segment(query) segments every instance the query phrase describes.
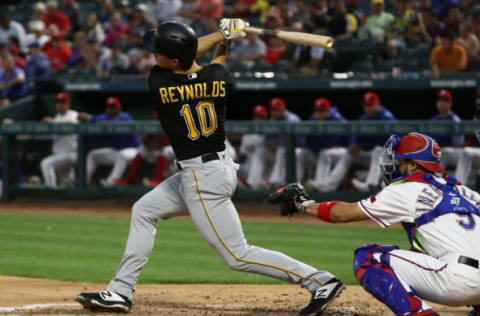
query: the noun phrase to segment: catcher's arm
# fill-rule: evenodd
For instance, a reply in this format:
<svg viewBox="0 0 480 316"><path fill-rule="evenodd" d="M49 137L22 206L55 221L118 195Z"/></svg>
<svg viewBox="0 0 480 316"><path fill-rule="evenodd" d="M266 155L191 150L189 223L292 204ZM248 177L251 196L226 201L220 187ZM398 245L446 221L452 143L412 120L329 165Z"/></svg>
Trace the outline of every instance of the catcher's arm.
<svg viewBox="0 0 480 316"><path fill-rule="evenodd" d="M269 196L269 202L275 204L280 204L280 212L282 216L291 216L299 212L304 212L317 217L321 220L334 223L339 222L345 222L358 221L368 219L368 217L360 208L356 203L349 203L336 201L317 203L309 198L307 193L302 185L298 183L293 183L280 188Z"/></svg>

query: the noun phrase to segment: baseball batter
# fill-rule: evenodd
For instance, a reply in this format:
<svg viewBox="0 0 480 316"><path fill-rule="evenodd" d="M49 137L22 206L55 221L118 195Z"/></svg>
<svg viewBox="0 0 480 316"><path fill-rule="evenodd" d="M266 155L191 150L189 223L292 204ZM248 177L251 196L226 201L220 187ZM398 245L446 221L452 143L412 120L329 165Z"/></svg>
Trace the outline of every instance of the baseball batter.
<svg viewBox="0 0 480 316"><path fill-rule="evenodd" d="M161 125L170 139L177 158L176 165L179 172L164 181L137 201L132 208L131 225L125 253L116 274L105 291L97 293L81 293L75 299L89 310L103 309L113 311L130 311L135 284L152 251L158 221L189 213L197 229L202 237L232 269L260 274L298 284L312 293L310 304L302 312L305 316L319 313L343 288L343 283L326 271L322 271L277 252L249 245L244 235L239 217L231 199L237 183L237 166L227 152L225 144L225 121L226 107L231 89L231 79L225 68L228 40L245 35L244 28L246 24L242 19L223 19L220 25L221 32L210 34L198 40L192 28L178 22L166 22L144 35L144 45L155 57L157 64L151 71L148 78L148 86L158 112ZM202 67L195 62L196 56L200 56L216 44L216 51L210 64Z"/></svg>
<svg viewBox="0 0 480 316"><path fill-rule="evenodd" d="M74 169L77 159L77 135L53 135L52 150L52 154L41 160L40 167L45 185L49 187L55 188L59 186L58 179L62 180L60 184L66 185L74 182ZM57 113L54 118L48 117L43 119L44 122L57 123L78 123L78 112L70 109L70 98L68 94L62 92L57 94L55 98L56 108ZM61 177L57 177L57 175L62 175Z"/></svg>
<svg viewBox="0 0 480 316"><path fill-rule="evenodd" d="M377 194L356 203L347 203L336 201L317 203L309 199L302 187L297 184L292 184L284 187L272 195L273 201L282 201L282 211L286 216L302 210L327 222L348 222L370 219L385 228L395 223L402 223L412 247L412 251L400 250L398 246L389 246L373 244L364 245L355 251L353 268L357 279L364 289L386 305L397 315L439 315L423 299L449 306L475 305L471 315L478 315L480 300L480 247L478 242L480 238L480 195L461 184L451 177L439 178L435 174L445 172L440 164L441 151L436 141L426 135L411 133L403 137L391 136L384 148L382 159L382 168L389 184Z"/></svg>

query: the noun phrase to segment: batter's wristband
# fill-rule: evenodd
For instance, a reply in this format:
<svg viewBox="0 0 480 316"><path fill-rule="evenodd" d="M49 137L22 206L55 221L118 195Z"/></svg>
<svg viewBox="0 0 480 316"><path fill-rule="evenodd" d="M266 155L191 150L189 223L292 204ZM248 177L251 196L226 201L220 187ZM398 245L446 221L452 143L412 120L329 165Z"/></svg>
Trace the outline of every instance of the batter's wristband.
<svg viewBox="0 0 480 316"><path fill-rule="evenodd" d="M330 212L334 205L335 205L340 201L332 201L328 202L323 202L318 204L317 215L318 219L328 222L332 223L334 221L332 221L330 216Z"/></svg>

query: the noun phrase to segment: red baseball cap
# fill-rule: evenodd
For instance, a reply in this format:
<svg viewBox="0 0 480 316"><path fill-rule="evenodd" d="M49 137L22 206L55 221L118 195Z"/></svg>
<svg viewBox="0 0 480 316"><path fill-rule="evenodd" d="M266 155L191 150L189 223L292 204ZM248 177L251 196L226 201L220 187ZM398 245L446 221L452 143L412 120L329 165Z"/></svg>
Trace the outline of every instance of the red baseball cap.
<svg viewBox="0 0 480 316"><path fill-rule="evenodd" d="M278 97L270 100L269 107L272 110L282 110L286 109L286 105L284 100L282 98L278 98Z"/></svg>
<svg viewBox="0 0 480 316"><path fill-rule="evenodd" d="M106 107L110 107L121 108L122 105L121 104L120 100L116 97L110 97L106 99L105 105Z"/></svg>
<svg viewBox="0 0 480 316"><path fill-rule="evenodd" d="M364 94L363 99L363 106L370 106L380 104L379 96L374 92L368 92Z"/></svg>
<svg viewBox="0 0 480 316"><path fill-rule="evenodd" d="M253 108L252 112L252 116L255 117L261 117L265 118L269 115L268 114L266 107L263 105L257 105Z"/></svg>
<svg viewBox="0 0 480 316"><path fill-rule="evenodd" d="M444 89L437 91L436 97L437 99L441 99L445 100L449 102L452 102L452 96L449 90Z"/></svg>
<svg viewBox="0 0 480 316"><path fill-rule="evenodd" d="M441 152L441 148L435 140L429 136L417 133L410 133L401 138L395 150L395 159L409 159L414 161L425 169L435 173L443 173L445 172L443 168L440 164Z"/></svg>
<svg viewBox="0 0 480 316"><path fill-rule="evenodd" d="M331 107L331 105L329 101L325 98L318 98L314 101L313 110L316 111L329 111Z"/></svg>
<svg viewBox="0 0 480 316"><path fill-rule="evenodd" d="M63 92L59 93L58 93L55 98L55 102L69 102L70 100L70 98L68 94Z"/></svg>

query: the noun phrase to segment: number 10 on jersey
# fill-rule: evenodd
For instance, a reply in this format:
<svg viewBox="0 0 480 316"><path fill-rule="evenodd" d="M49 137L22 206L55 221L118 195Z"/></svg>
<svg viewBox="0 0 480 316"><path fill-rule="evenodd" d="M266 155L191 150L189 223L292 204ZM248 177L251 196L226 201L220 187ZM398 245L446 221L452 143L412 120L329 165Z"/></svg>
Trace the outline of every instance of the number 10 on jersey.
<svg viewBox="0 0 480 316"><path fill-rule="evenodd" d="M207 137L213 133L217 128L217 120L213 102L207 101L200 101L195 108L195 111L198 117L198 121L200 122L200 131L196 126L194 120L192 116L192 112L189 104L184 104L180 112L184 119L186 123L189 132L188 137L193 140L197 139L202 135Z"/></svg>

